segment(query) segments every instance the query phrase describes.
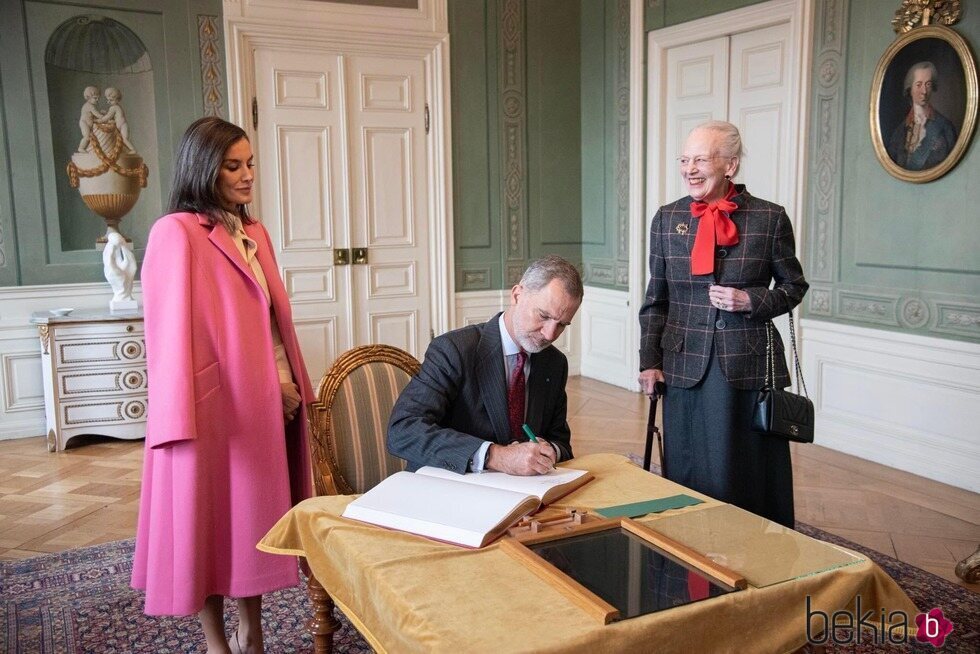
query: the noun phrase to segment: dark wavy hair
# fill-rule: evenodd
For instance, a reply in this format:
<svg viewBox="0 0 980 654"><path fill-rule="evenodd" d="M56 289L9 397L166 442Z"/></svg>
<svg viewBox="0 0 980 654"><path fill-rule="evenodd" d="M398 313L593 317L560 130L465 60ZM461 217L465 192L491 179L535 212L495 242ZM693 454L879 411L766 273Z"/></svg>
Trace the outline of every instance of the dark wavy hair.
<svg viewBox="0 0 980 654"><path fill-rule="evenodd" d="M217 187L218 178L225 154L230 147L242 139L249 139L243 128L217 117L206 117L197 120L188 127L181 139L173 165L173 176L167 212L192 212L206 215L212 224L220 223L230 228ZM244 225L256 222L249 214L247 206L239 204L236 210Z"/></svg>

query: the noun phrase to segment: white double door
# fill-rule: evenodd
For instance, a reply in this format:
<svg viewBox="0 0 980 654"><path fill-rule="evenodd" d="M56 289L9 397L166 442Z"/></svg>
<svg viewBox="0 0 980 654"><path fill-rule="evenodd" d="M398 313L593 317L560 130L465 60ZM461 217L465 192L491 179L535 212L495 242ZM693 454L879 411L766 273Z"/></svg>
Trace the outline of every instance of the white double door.
<svg viewBox="0 0 980 654"><path fill-rule="evenodd" d="M793 205L795 179L785 171L792 170L791 129L793 56L790 47L790 27L788 22L666 49L666 65L662 99L665 119L662 134L665 159L662 203L687 195L675 162L690 129L707 120L728 120L739 128L746 151L736 181L744 182L753 195L784 205Z"/></svg>
<svg viewBox="0 0 980 654"><path fill-rule="evenodd" d="M260 47L254 50L255 91L258 110L256 157L259 213L270 233L293 309L297 333L314 383L340 353L357 345L381 343L393 345L421 358L430 337L431 315L429 249L427 212L426 83L423 60L411 57L287 51Z"/></svg>

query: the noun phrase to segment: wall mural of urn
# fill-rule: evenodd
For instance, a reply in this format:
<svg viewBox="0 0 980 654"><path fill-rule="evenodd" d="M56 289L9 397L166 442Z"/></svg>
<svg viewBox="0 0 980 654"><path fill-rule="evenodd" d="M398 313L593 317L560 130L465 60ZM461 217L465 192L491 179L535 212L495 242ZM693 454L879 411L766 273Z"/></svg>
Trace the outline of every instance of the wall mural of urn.
<svg viewBox="0 0 980 654"><path fill-rule="evenodd" d="M140 99L149 88L152 97L152 68L146 48L138 36L122 23L106 16L81 15L62 22L49 38L45 54L50 92L57 83L58 108L64 110L65 93L84 100L77 114L77 144L67 164L67 175L71 187L77 189L86 206L105 221L108 230L97 238L96 247L103 248L108 235L119 230L119 222L137 203L141 190L147 186L149 170L133 143L130 132L130 119L134 114L124 109L123 100ZM53 135L64 142L64 128Z"/></svg>
<svg viewBox="0 0 980 654"><path fill-rule="evenodd" d="M62 252L103 250L104 272L114 291L113 311L136 309L131 292L135 270L132 240L124 235L120 222L140 203L141 192L156 181L145 161L157 161L153 68L147 49L137 33L121 22L105 15L89 14L73 16L59 24L47 40L45 60L53 149L57 158L61 155L66 174L58 180L59 235ZM147 206L137 213L141 244ZM159 188L149 196L157 212Z"/></svg>
<svg viewBox="0 0 980 654"><path fill-rule="evenodd" d="M108 235L119 231L120 220L136 205L141 189L147 186L148 168L129 139L128 125L121 102L123 94L115 87L106 88L104 95L108 105L102 112L99 103L100 89L96 86L87 86L83 94L85 101L81 109L79 120L81 139L78 148L67 165L67 172L71 186L77 188L86 206L105 220L107 227L106 235L99 237L96 244L105 245Z"/></svg>
<svg viewBox="0 0 980 654"><path fill-rule="evenodd" d="M56 163L65 173L57 176L58 228L54 247L74 261L89 261L93 249L103 250L108 242L117 244L121 241L110 236L125 233L122 247L134 250L133 235L139 248L145 247L146 231L160 209L159 176L146 162L156 165L158 157L154 72L148 49L126 18L89 13L57 21L46 41L44 56L52 147Z"/></svg>

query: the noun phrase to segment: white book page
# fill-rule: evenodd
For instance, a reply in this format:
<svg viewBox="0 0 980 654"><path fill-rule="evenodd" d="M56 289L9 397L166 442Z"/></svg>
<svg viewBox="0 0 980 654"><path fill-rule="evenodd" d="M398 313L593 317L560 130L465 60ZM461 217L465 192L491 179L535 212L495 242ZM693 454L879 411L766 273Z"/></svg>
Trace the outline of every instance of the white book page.
<svg viewBox="0 0 980 654"><path fill-rule="evenodd" d="M544 475L523 476L513 475L501 472L488 472L459 474L438 467L426 466L419 469L415 474L430 476L470 484L508 490L527 495L532 495L542 501L546 493L553 488L573 482L587 473L585 470L557 468Z"/></svg>
<svg viewBox="0 0 980 654"><path fill-rule="evenodd" d="M506 490L491 488L478 488L473 485L403 471L390 476L348 505L342 516L451 542L479 547L484 537L491 532L518 507L530 499L527 495ZM537 508L538 502L530 502L528 512Z"/></svg>

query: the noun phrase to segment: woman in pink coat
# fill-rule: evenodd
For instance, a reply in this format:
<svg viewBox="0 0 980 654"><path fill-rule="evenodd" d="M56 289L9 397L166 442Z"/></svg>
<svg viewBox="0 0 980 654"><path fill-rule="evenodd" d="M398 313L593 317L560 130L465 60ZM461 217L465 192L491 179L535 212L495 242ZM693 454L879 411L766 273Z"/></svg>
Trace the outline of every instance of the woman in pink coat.
<svg viewBox="0 0 980 654"><path fill-rule="evenodd" d="M152 615L199 615L209 652L262 652L261 594L298 584L296 560L259 552L254 545L292 505L311 495L305 410L313 395L294 331L290 307L267 231L248 214L253 191L253 155L244 130L218 118L203 118L190 125L179 146L168 212L151 229L142 273L148 372L149 406L140 509L132 585L146 591L145 612ZM229 642L224 639L223 596L238 598L239 628Z"/></svg>

